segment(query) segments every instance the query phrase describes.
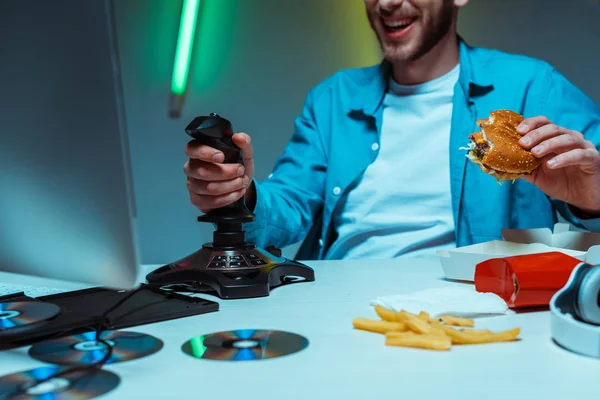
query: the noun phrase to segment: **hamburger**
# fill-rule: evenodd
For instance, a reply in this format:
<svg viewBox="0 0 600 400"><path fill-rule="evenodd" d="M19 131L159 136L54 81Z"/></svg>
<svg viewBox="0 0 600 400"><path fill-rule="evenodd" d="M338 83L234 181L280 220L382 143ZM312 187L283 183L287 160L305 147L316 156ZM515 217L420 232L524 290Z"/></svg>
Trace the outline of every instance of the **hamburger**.
<svg viewBox="0 0 600 400"><path fill-rule="evenodd" d="M518 143L522 135L517 132L517 128L524 119L521 115L509 110L498 110L490 113L488 119L478 119L477 124L481 131L469 134L469 143L467 157L480 167L482 171L495 177L498 183L502 184L506 180L514 181L524 176L529 175L541 164L542 160L537 158L529 151L525 149Z"/></svg>

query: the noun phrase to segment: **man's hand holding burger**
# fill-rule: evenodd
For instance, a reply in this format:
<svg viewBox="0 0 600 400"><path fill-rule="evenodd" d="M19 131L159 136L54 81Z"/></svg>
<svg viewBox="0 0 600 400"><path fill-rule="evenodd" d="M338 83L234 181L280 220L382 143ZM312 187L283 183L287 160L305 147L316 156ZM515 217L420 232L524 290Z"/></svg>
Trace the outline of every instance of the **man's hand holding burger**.
<svg viewBox="0 0 600 400"><path fill-rule="evenodd" d="M191 203L204 213L214 209L229 205L245 195L247 204L255 204L255 194L252 182L254 175L254 167L253 152L250 136L244 133L236 133L232 138L235 144L242 150L245 167L240 164L223 164L224 156L221 152L211 147L192 140L187 145L185 151L189 159L184 166L184 171L187 177L187 186L190 196Z"/></svg>
<svg viewBox="0 0 600 400"><path fill-rule="evenodd" d="M565 202L592 216L600 216L600 154L592 142L588 141L581 133L554 124L543 115L522 120L516 131L523 136L518 143L525 149L530 151L537 158L543 160L540 166L529 175L522 177L536 186L551 197Z"/></svg>
<svg viewBox="0 0 600 400"><path fill-rule="evenodd" d="M587 215L600 217L600 154L593 144L580 133L554 124L547 117L539 116L526 119L517 113L509 110L497 110L491 112L487 119L478 119L477 124L481 130L469 136L468 158L479 166L484 172L493 176L500 182L507 180L515 180L521 178L535 185L549 196L566 203Z"/></svg>

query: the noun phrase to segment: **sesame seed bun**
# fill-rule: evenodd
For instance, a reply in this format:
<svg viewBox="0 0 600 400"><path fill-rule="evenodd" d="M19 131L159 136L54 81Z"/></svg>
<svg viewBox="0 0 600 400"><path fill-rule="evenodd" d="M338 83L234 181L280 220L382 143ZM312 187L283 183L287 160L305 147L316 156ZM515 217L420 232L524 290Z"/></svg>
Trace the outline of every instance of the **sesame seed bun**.
<svg viewBox="0 0 600 400"><path fill-rule="evenodd" d="M490 113L489 119L478 119L477 124L481 130L470 135L469 159L479 165L483 172L495 176L498 181L511 180L513 181L531 173L541 164L542 160L537 158L529 151L521 147L518 142L522 136L517 132L518 125L524 120L523 116L508 110L498 110Z"/></svg>

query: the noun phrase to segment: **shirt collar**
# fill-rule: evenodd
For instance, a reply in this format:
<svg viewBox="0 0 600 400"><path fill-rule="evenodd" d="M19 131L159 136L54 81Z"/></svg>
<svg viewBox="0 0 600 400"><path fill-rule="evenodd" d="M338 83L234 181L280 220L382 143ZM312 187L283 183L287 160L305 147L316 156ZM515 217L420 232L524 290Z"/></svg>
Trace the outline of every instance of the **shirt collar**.
<svg viewBox="0 0 600 400"><path fill-rule="evenodd" d="M467 95L467 100L471 102L472 98L485 94L494 88L489 77L485 72L483 64L477 53L477 50L471 47L459 36L459 60L461 69L458 83ZM371 77L362 83L348 104L350 111L362 110L367 115L374 115L382 103L385 95L388 89L388 83L391 72L391 64L388 60L383 60L374 71Z"/></svg>

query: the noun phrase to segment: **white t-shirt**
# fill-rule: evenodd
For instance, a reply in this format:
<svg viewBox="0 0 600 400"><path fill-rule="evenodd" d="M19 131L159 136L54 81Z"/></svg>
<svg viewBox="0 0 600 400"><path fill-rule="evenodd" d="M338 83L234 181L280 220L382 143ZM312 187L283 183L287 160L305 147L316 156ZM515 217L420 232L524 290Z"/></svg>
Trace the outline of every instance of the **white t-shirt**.
<svg viewBox="0 0 600 400"><path fill-rule="evenodd" d="M454 88L458 79L460 67L458 64L453 70L434 80L418 85L400 85L392 80L384 100L383 123L377 159L367 168L359 184L348 194L342 211L336 221L338 237L326 255L326 259L379 258L393 258L406 255L415 257L436 255L436 250L455 246L454 225L451 204L449 156L449 142Z"/></svg>

